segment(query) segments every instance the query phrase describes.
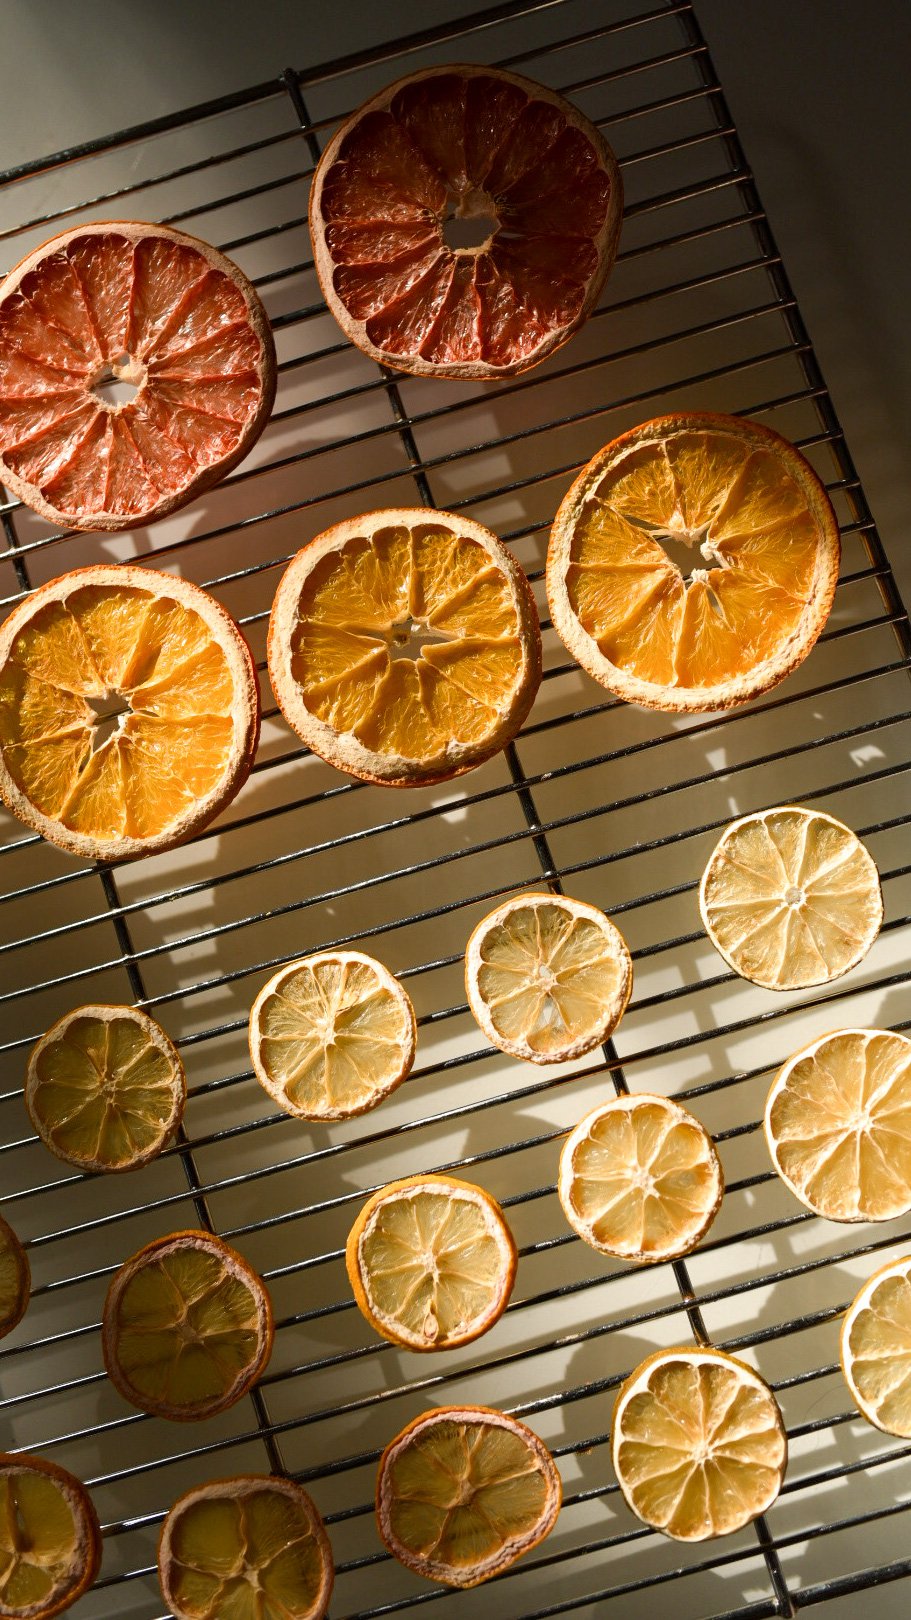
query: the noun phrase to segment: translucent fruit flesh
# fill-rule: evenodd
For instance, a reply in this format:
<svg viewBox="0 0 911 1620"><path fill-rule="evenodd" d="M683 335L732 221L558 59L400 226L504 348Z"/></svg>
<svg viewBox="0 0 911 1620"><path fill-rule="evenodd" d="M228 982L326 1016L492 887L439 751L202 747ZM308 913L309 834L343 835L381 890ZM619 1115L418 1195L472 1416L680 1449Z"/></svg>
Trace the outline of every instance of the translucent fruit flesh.
<svg viewBox="0 0 911 1620"><path fill-rule="evenodd" d="M883 1269L861 1289L848 1314L842 1331L842 1362L851 1392L865 1417L886 1432L905 1438L911 1437L911 1260L904 1258Z"/></svg>
<svg viewBox="0 0 911 1620"><path fill-rule="evenodd" d="M45 1473L25 1468L11 1468L0 1471L0 1608L4 1615L56 1613L75 1599L85 1583L86 1563L92 1555L91 1545L77 1525L72 1505L57 1480Z"/></svg>
<svg viewBox="0 0 911 1620"><path fill-rule="evenodd" d="M26 1256L16 1235L6 1222L0 1217L0 1337L12 1330L22 1318L29 1299L30 1287L30 1271Z"/></svg>
<svg viewBox="0 0 911 1620"><path fill-rule="evenodd" d="M316 1528L316 1511L303 1500L304 1492L277 1489L265 1478L256 1489L245 1485L233 1494L223 1487L215 1494L196 1493L194 1498L176 1507L171 1528L165 1592L178 1615L198 1620L313 1620L325 1612L327 1550Z"/></svg>

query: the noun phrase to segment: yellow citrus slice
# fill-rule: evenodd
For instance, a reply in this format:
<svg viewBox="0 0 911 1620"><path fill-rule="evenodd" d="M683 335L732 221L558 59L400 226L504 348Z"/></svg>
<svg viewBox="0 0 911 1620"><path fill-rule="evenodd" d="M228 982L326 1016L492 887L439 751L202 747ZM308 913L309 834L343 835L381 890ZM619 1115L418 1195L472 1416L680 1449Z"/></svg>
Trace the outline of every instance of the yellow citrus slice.
<svg viewBox="0 0 911 1620"><path fill-rule="evenodd" d="M112 860L160 852L188 838L212 820L240 789L252 764L259 728L259 690L252 656L235 622L210 595L183 579L130 565L82 568L40 587L16 608L0 629L0 797L28 826L76 856Z"/></svg>
<svg viewBox="0 0 911 1620"><path fill-rule="evenodd" d="M130 1258L114 1276L107 1294L103 1318L103 1351L107 1373L123 1397L142 1410L177 1421L202 1419L229 1408L241 1398L261 1374L271 1354L274 1330L270 1299L264 1284L242 1257L219 1238L201 1231L186 1231L158 1239Z"/></svg>
<svg viewBox="0 0 911 1620"><path fill-rule="evenodd" d="M518 1257L514 1240L498 1203L483 1189L446 1175L408 1177L382 1188L368 1200L351 1229L346 1248L346 1266L358 1306L376 1331L395 1343L416 1351L442 1350L471 1342L489 1329L505 1311L515 1278Z"/></svg>
<svg viewBox="0 0 911 1620"><path fill-rule="evenodd" d="M326 1612L334 1580L333 1557L320 1515L306 1491L287 1478L263 1476L243 1476L210 1482L186 1492L171 1508L162 1527L157 1557L162 1595L175 1620L320 1620Z"/></svg>
<svg viewBox="0 0 911 1620"><path fill-rule="evenodd" d="M837 1222L890 1220L911 1211L911 1039L893 1032L871 1029L845 1029L823 1035L786 1061L769 1092L765 1113L765 1132L774 1167L796 1197L817 1214Z"/></svg>
<svg viewBox="0 0 911 1620"><path fill-rule="evenodd" d="M840 1339L842 1368L851 1393L864 1418L885 1432L911 1439L911 1257L905 1256L878 1270L861 1288L845 1316Z"/></svg>
<svg viewBox="0 0 911 1620"><path fill-rule="evenodd" d="M376 1498L377 1523L381 1537L393 1555L414 1572L453 1587L470 1588L500 1573L550 1534L563 1501L560 1476L552 1456L538 1436L515 1418L485 1407L443 1407L425 1413L406 1427L387 1447L379 1464Z"/></svg>
<svg viewBox="0 0 911 1620"><path fill-rule="evenodd" d="M517 732L535 699L541 672L540 630L533 595L522 570L493 533L464 517L425 509L397 509L375 512L337 524L300 550L281 580L272 609L268 648L269 669L275 695L288 723L310 748L340 769L366 780L404 788L442 781L474 767L502 749Z"/></svg>
<svg viewBox="0 0 911 1620"><path fill-rule="evenodd" d="M883 908L878 870L868 851L852 831L829 815L795 806L786 806L741 817L727 828L715 848L703 873L699 897L702 921L716 949L738 974L767 989L792 990L825 984L847 972L865 956L880 932Z"/></svg>
<svg viewBox="0 0 911 1620"><path fill-rule="evenodd" d="M412 1004L402 985L383 965L358 951L323 952L285 965L260 991L250 1013L249 1040L253 1068L262 1086L283 1110L300 1118L334 1120L360 1114L376 1106L404 1080L412 1068L416 1045L416 1023Z"/></svg>
<svg viewBox="0 0 911 1620"><path fill-rule="evenodd" d="M34 1127L50 1151L64 1161L92 1171L124 1171L139 1167L157 1156L177 1129L183 1114L186 1095L185 1073L179 1054L161 1027L146 1014L130 1006L91 1005L78 1008L58 1020L33 1050L26 1075L25 1103Z"/></svg>
<svg viewBox="0 0 911 1620"><path fill-rule="evenodd" d="M557 1192L568 1222L587 1243L604 1254L640 1262L658 1262L686 1254L702 1240L720 1208L724 1187L722 1170L712 1139L702 1125L681 1105L660 1096L642 1095L618 1097L592 1111L571 1132L561 1154Z"/></svg>
<svg viewBox="0 0 911 1620"><path fill-rule="evenodd" d="M504 902L477 925L469 940L465 956L465 980L469 1007L489 1041L510 1055L539 1063L554 1063L574 1059L606 1041L619 1022L632 992L632 962L626 943L616 927L597 908L577 900L550 894L525 894Z"/></svg>
<svg viewBox="0 0 911 1620"><path fill-rule="evenodd" d="M27 1255L16 1234L6 1221L0 1215L0 1337L4 1336L16 1327L24 1315L29 1303L31 1287L31 1273Z"/></svg>
<svg viewBox="0 0 911 1620"><path fill-rule="evenodd" d="M767 1510L779 1494L787 1460L787 1437L780 1409L767 1383L746 1364L716 1349L675 1348L657 1352L642 1362L621 1386L613 1413L612 1448L613 1464L626 1502L641 1520L677 1540L698 1541L733 1533Z"/></svg>
<svg viewBox="0 0 911 1620"><path fill-rule="evenodd" d="M67 1471L32 1455L0 1453L0 1615L25 1620L49 1620L72 1606L94 1582L100 1566L102 1550L100 1527L92 1501L82 1483Z"/></svg>
<svg viewBox="0 0 911 1620"><path fill-rule="evenodd" d="M565 498L554 522L547 563L547 590L554 627L571 653L594 678L623 699L653 708L681 712L732 707L765 693L797 668L816 642L831 609L840 563L839 527L824 487L804 457L777 433L745 419L705 413L683 413L647 422L611 442L590 461Z"/></svg>

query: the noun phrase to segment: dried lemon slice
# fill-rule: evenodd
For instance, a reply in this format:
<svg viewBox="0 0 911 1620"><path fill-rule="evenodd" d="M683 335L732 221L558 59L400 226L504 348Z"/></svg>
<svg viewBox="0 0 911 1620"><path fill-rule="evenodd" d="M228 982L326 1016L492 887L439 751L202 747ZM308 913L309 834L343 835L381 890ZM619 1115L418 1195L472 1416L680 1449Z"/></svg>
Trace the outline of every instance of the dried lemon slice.
<svg viewBox="0 0 911 1620"><path fill-rule="evenodd" d="M699 896L702 921L715 947L737 973L764 988L790 990L825 984L851 970L867 953L877 936L884 916L877 866L856 835L832 816L798 807L787 806L741 817L725 830L704 870Z"/></svg>
<svg viewBox="0 0 911 1620"><path fill-rule="evenodd" d="M404 1429L385 1449L378 1469L376 1510L379 1533L392 1554L412 1571L454 1587L472 1587L500 1573L549 1534L558 1516L562 1498L560 1474L548 1450L534 1432L512 1417L485 1407L444 1407L423 1414Z"/></svg>
<svg viewBox="0 0 911 1620"><path fill-rule="evenodd" d="M841 1331L841 1360L845 1378L857 1406L868 1421L889 1434L911 1438L911 1257L905 1256L880 1269L863 1285L846 1314Z"/></svg>
<svg viewBox="0 0 911 1620"><path fill-rule="evenodd" d="M368 1200L351 1229L346 1248L346 1266L358 1306L374 1328L392 1342L420 1351L447 1349L470 1342L488 1330L505 1311L515 1278L518 1256L513 1238L498 1203L483 1189L446 1175L414 1176L385 1186Z"/></svg>
<svg viewBox="0 0 911 1620"><path fill-rule="evenodd" d="M94 1171L123 1171L137 1168L157 1156L177 1129L183 1115L187 1083L179 1054L161 1027L145 1013L128 1006L91 1005L77 1008L57 1021L35 1047L28 1064L24 1101L35 1129L50 1151L66 1162Z"/></svg>
<svg viewBox="0 0 911 1620"><path fill-rule="evenodd" d="M584 902L553 894L525 894L505 902L478 924L468 942L465 957L466 990L471 1011L489 1041L511 1055L538 1063L554 1063L574 1059L603 1043L616 1028L632 992L632 960L622 935L603 913Z"/></svg>
<svg viewBox="0 0 911 1620"><path fill-rule="evenodd" d="M146 1412L179 1421L205 1418L234 1405L262 1373L271 1353L274 1332L270 1298L264 1285L242 1257L220 1239L203 1231L186 1231L159 1239L132 1256L115 1275L108 1290L103 1317L103 1353L108 1374L123 1397Z"/></svg>
<svg viewBox="0 0 911 1620"><path fill-rule="evenodd" d="M775 1169L798 1199L820 1216L835 1221L888 1220L911 1211L911 1039L883 1030L847 1029L825 1034L786 1061L769 1092L765 1113L765 1133Z"/></svg>
<svg viewBox="0 0 911 1620"><path fill-rule="evenodd" d="M30 1299L31 1281L30 1267L27 1255L14 1231L0 1215L0 1337L4 1336L16 1327L24 1315Z"/></svg>
<svg viewBox="0 0 911 1620"><path fill-rule="evenodd" d="M585 1241L604 1254L641 1262L666 1260L688 1253L702 1240L721 1206L724 1184L720 1163L709 1133L684 1107L659 1095L621 1096L592 1111L571 1131L561 1155L557 1193L568 1221Z"/></svg>
<svg viewBox="0 0 911 1620"><path fill-rule="evenodd" d="M249 1040L253 1068L262 1086L283 1110L300 1118L334 1120L360 1114L376 1106L405 1079L413 1064L416 1044L416 1023L411 1002L402 985L382 964L357 951L331 951L303 958L284 966L261 990L250 1013Z"/></svg>
<svg viewBox="0 0 911 1620"><path fill-rule="evenodd" d="M326 1612L334 1578L332 1554L320 1515L308 1494L298 1484L280 1477L243 1476L209 1482L187 1492L172 1506L164 1522L159 1542L158 1565L162 1595L176 1620L280 1620L319 1620Z"/></svg>
<svg viewBox="0 0 911 1620"><path fill-rule="evenodd" d="M0 1615L23 1620L48 1620L72 1606L94 1582L100 1566L102 1549L100 1526L92 1501L81 1482L65 1470L36 1457L20 1454L0 1454Z"/></svg>
<svg viewBox="0 0 911 1620"><path fill-rule="evenodd" d="M642 1362L620 1388L614 1411L612 1439L613 1462L623 1495L637 1517L675 1539L694 1542L734 1532L768 1509L780 1491L787 1460L787 1439L781 1412L769 1387L748 1365L715 1349L680 1348L659 1351Z"/></svg>

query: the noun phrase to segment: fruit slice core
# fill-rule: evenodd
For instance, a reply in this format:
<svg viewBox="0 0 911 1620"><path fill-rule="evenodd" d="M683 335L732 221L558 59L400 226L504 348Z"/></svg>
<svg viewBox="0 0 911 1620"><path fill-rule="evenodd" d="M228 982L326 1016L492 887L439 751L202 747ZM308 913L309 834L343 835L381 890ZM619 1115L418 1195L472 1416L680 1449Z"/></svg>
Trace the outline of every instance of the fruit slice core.
<svg viewBox="0 0 911 1620"><path fill-rule="evenodd" d="M849 1310L842 1330L842 1361L848 1385L861 1411L867 1419L888 1433L907 1438L911 1437L911 1259L906 1257L885 1268L863 1286Z"/></svg>
<svg viewBox="0 0 911 1620"><path fill-rule="evenodd" d="M169 1521L167 1561L162 1570L166 1599L179 1616L200 1620L314 1620L323 1614L331 1580L328 1550L314 1507L301 1489L263 1479L256 1484L245 1481L226 1482L210 1493L204 1488L176 1506Z"/></svg>
<svg viewBox="0 0 911 1620"><path fill-rule="evenodd" d="M10 1466L11 1458L0 1472L0 1611L5 1615L43 1615L68 1606L86 1585L87 1563L92 1557L92 1545L85 1525L77 1524L73 1504L59 1481L50 1474L23 1466Z"/></svg>

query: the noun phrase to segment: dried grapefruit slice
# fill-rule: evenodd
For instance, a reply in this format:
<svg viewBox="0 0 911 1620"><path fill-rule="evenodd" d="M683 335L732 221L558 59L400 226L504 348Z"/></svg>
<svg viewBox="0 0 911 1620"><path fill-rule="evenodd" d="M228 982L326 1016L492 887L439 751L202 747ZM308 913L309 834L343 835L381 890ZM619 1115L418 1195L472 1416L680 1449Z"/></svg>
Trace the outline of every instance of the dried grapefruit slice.
<svg viewBox="0 0 911 1620"><path fill-rule="evenodd" d="M390 85L347 119L325 150L310 189L310 224L315 264L327 303L346 335L377 362L420 375L489 378L524 372L562 344L589 315L613 262L622 215L622 187L616 159L594 125L555 92L510 72L462 65L423 71Z"/></svg>
<svg viewBox="0 0 911 1620"><path fill-rule="evenodd" d="M325 1615L334 1582L333 1557L321 1518L307 1491L289 1479L266 1476L241 1476L209 1482L188 1491L173 1504L162 1526L158 1554L159 1576L163 1598L176 1620L268 1620L319 1620Z"/></svg>
<svg viewBox="0 0 911 1620"><path fill-rule="evenodd" d="M769 690L798 667L811 650L829 615L838 575L841 545L836 518L824 487L804 457L776 432L744 419L705 413L683 413L650 421L617 438L592 459L562 501L553 527L547 562L547 590L554 627L573 656L599 682L625 700L659 709L682 712L735 707Z"/></svg>
<svg viewBox="0 0 911 1620"><path fill-rule="evenodd" d="M259 725L259 690L253 658L234 620L209 594L180 578L128 565L80 568L39 588L16 608L0 629L0 797L25 824L71 853L91 859L124 859L169 849L197 832L217 815L244 783L254 757Z"/></svg>
<svg viewBox="0 0 911 1620"><path fill-rule="evenodd" d="M90 1497L82 1483L66 1470L32 1455L0 1453L0 1614L13 1620L49 1620L72 1606L94 1582L101 1564L102 1548L100 1525Z"/></svg>
<svg viewBox="0 0 911 1620"><path fill-rule="evenodd" d="M300 550L283 577L273 604L268 643L269 668L275 695L288 722L309 747L338 768L369 781L406 788L446 780L477 765L504 747L519 729L534 701L541 673L540 629L533 595L523 572L492 532L463 517L426 509L388 509L339 523Z"/></svg>
<svg viewBox="0 0 911 1620"><path fill-rule="evenodd" d="M27 1255L16 1234L6 1221L0 1215L0 1337L4 1336L16 1327L24 1315L29 1303L31 1287L31 1274Z"/></svg>
<svg viewBox="0 0 911 1620"><path fill-rule="evenodd" d="M106 1372L124 1398L144 1411L176 1421L203 1419L227 1409L241 1398L261 1374L271 1353L274 1332L271 1304L265 1285L243 1258L219 1238L202 1231L186 1231L158 1239L128 1259L112 1279L105 1301L102 1338Z"/></svg>
<svg viewBox="0 0 911 1620"><path fill-rule="evenodd" d="M268 419L275 393L275 352L268 319L256 292L238 267L209 245L168 227L138 222L105 222L74 226L32 251L0 285L0 482L48 521L81 529L122 530L160 519L213 485L249 451ZM105 393L119 383L132 398L110 400Z"/></svg>
<svg viewBox="0 0 911 1620"><path fill-rule="evenodd" d="M471 1342L493 1326L507 1306L518 1266L515 1242L498 1203L482 1188L445 1175L413 1176L384 1186L368 1200L351 1229L346 1246L346 1266L357 1304L374 1329L394 1343L416 1351L445 1350Z"/></svg>
<svg viewBox="0 0 911 1620"><path fill-rule="evenodd" d="M146 1014L130 1006L89 1005L77 1008L57 1021L33 1050L26 1075L25 1103L34 1127L49 1150L64 1161L91 1171L123 1171L137 1168L157 1156L175 1132L182 1118L186 1096L186 1079L179 1054L161 1027Z"/></svg>
<svg viewBox="0 0 911 1620"><path fill-rule="evenodd" d="M840 1344L843 1373L855 1402L866 1419L884 1432L911 1439L911 1257L905 1256L878 1270L861 1288L847 1312L842 1327Z"/></svg>
<svg viewBox="0 0 911 1620"><path fill-rule="evenodd" d="M705 1236L721 1205L724 1187L721 1166L712 1139L697 1119L680 1105L659 1095L620 1096L595 1109L574 1128L564 1146L560 1160L558 1195L568 1222L588 1244L602 1253L642 1263L663 1261L689 1253Z"/></svg>
<svg viewBox="0 0 911 1620"><path fill-rule="evenodd" d="M578 900L551 894L524 894L504 902L478 924L469 940L465 955L465 983L470 1009L487 1038L507 1054L537 1063L570 1061L604 1043L618 1024L632 993L633 971L629 950L619 930L596 908Z"/></svg>
<svg viewBox="0 0 911 1620"><path fill-rule="evenodd" d="M515 1418L486 1407L443 1407L424 1413L405 1428L387 1447L378 1466L376 1511L379 1533L392 1554L415 1573L454 1587L469 1588L497 1575L544 1539L554 1526L563 1500L560 1476L552 1456L538 1436Z"/></svg>

